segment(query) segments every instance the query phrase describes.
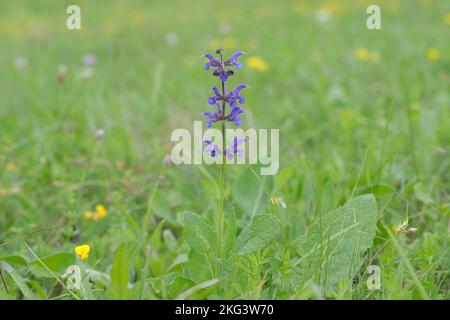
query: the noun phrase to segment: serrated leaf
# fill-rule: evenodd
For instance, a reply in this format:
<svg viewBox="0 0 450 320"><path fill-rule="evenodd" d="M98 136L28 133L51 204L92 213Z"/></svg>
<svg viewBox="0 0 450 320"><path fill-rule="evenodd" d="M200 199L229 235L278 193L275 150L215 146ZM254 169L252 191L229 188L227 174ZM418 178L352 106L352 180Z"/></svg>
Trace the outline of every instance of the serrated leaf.
<svg viewBox="0 0 450 320"><path fill-rule="evenodd" d="M279 229L280 225L280 222L278 218L272 215L266 214L261 214L254 216L250 223L245 227L237 239L237 248L240 255L248 254L258 250L262 248L267 245L270 240Z"/></svg>
<svg viewBox="0 0 450 320"><path fill-rule="evenodd" d="M216 249L216 237L215 232L213 228L209 222L204 218L197 214L189 212L185 212L183 221L185 229L185 239L188 244L192 250L197 251L203 253L212 251Z"/></svg>
<svg viewBox="0 0 450 320"><path fill-rule="evenodd" d="M75 255L67 252L61 252L48 256L39 260L36 260L31 263L31 269L30 269L32 273L39 277L44 277L53 278L54 276L46 269L48 268L54 273L58 273L62 272L75 262Z"/></svg>
<svg viewBox="0 0 450 320"><path fill-rule="evenodd" d="M216 253L216 234L210 223L204 218L196 214L186 211L183 217L183 222L185 230L184 238L191 249L188 256L187 268L192 279L193 279L198 283L210 279L214 274L214 268Z"/></svg>
<svg viewBox="0 0 450 320"><path fill-rule="evenodd" d="M112 266L110 275L111 279L111 290L110 295L112 300L123 300L127 298L128 286L128 266L127 257L124 244L120 245L115 254L114 261Z"/></svg>
<svg viewBox="0 0 450 320"><path fill-rule="evenodd" d="M266 195L271 193L273 186L273 176L262 176L258 175L259 169L256 165L255 167L250 167L243 171L236 180L232 188L232 196L246 215L252 217L257 213L262 211L268 204Z"/></svg>
<svg viewBox="0 0 450 320"><path fill-rule="evenodd" d="M340 281L349 280L354 276L363 261L362 255L371 245L376 232L377 206L374 195L370 194L357 197L349 201L343 206L322 216L317 218L309 228L307 234L301 241L301 251L302 257L298 266L298 271L302 276L303 285L307 285L311 280L319 284L324 288L325 294L331 294Z"/></svg>

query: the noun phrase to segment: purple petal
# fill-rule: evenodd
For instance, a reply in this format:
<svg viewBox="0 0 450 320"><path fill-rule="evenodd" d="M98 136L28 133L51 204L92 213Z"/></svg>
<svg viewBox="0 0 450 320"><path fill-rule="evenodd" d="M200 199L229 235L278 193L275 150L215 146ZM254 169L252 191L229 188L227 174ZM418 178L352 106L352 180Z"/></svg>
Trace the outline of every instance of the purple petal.
<svg viewBox="0 0 450 320"><path fill-rule="evenodd" d="M227 148L225 153L227 158L231 160L233 158L233 154L229 148Z"/></svg>
<svg viewBox="0 0 450 320"><path fill-rule="evenodd" d="M204 69L208 69L212 66L216 66L220 64L211 54L205 54L202 56L210 60L210 62L209 63L205 63L204 67L206 68Z"/></svg>
<svg viewBox="0 0 450 320"><path fill-rule="evenodd" d="M202 115L204 116L208 116L212 121L215 117L215 115L213 113L209 112L203 112Z"/></svg>
<svg viewBox="0 0 450 320"><path fill-rule="evenodd" d="M215 86L213 86L212 89L216 96L220 96L220 93L217 87Z"/></svg>
<svg viewBox="0 0 450 320"><path fill-rule="evenodd" d="M215 105L216 101L216 97L214 96L212 96L208 98L208 103L211 105Z"/></svg>
<svg viewBox="0 0 450 320"><path fill-rule="evenodd" d="M240 91L243 89L248 88L249 87L245 84L239 84L233 91L236 96L239 96Z"/></svg>
<svg viewBox="0 0 450 320"><path fill-rule="evenodd" d="M212 151L213 147L211 144L209 144L204 148L204 152L206 153L210 153Z"/></svg>
<svg viewBox="0 0 450 320"><path fill-rule="evenodd" d="M234 60L233 61L235 60L240 56L244 54L244 53L243 51L239 51L235 53L231 56L230 60Z"/></svg>
<svg viewBox="0 0 450 320"><path fill-rule="evenodd" d="M222 71L221 70L220 75L219 77L222 82L226 82L226 81L228 78L228 74L226 72Z"/></svg>
<svg viewBox="0 0 450 320"><path fill-rule="evenodd" d="M238 118L235 118L234 121L233 121L236 126L240 126L241 122L242 124L242 119Z"/></svg>

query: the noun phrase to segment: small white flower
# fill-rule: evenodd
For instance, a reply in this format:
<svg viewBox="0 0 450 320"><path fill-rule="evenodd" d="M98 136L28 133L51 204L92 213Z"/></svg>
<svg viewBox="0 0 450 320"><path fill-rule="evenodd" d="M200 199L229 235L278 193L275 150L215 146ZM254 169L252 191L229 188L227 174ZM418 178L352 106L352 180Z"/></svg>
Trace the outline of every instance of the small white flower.
<svg viewBox="0 0 450 320"><path fill-rule="evenodd" d="M166 44L170 47L175 47L178 43L178 37L176 33L174 32L170 32L165 36Z"/></svg>
<svg viewBox="0 0 450 320"><path fill-rule="evenodd" d="M325 9L321 9L316 12L316 20L319 22L327 22L331 20L332 16L331 12L329 10Z"/></svg>
<svg viewBox="0 0 450 320"><path fill-rule="evenodd" d="M232 28L230 23L228 22L221 22L219 26L219 30L222 34L226 34L230 33Z"/></svg>
<svg viewBox="0 0 450 320"><path fill-rule="evenodd" d="M92 78L93 74L93 69L89 67L85 67L78 73L78 77L82 80L87 80L91 78Z"/></svg>
<svg viewBox="0 0 450 320"><path fill-rule="evenodd" d="M95 139L98 140L102 140L104 138L105 134L105 130L103 129L98 129L95 133Z"/></svg>
<svg viewBox="0 0 450 320"><path fill-rule="evenodd" d="M413 233L417 231L419 229L415 227L408 227L408 219L407 219L404 221L395 228L395 232L396 234L405 233L409 233L409 232Z"/></svg>
<svg viewBox="0 0 450 320"><path fill-rule="evenodd" d="M28 61L26 57L22 56L17 56L13 58L13 63L16 69L23 69L27 67L28 65Z"/></svg>

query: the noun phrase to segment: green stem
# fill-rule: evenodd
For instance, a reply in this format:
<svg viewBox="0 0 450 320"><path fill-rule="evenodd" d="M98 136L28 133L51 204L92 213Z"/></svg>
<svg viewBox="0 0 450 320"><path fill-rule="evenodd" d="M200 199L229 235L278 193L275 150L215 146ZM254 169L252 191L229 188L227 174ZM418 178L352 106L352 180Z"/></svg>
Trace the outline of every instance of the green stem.
<svg viewBox="0 0 450 320"><path fill-rule="evenodd" d="M222 99L222 108L221 112L222 116L221 126L222 140L222 163L220 168L219 195L218 209L217 220L217 249L216 253L217 257L216 274L218 278L219 275L219 270L222 253L222 237L224 226L224 213L225 191L225 159L226 161L225 152L225 113L226 101ZM225 85L222 80L222 96L225 97ZM223 62L222 53L221 55L221 62Z"/></svg>

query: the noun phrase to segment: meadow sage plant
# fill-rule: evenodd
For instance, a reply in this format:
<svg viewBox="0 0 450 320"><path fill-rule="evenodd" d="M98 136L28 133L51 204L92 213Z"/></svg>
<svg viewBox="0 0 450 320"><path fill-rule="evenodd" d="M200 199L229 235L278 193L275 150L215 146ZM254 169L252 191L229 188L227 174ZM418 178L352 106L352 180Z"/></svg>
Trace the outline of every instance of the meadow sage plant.
<svg viewBox="0 0 450 320"><path fill-rule="evenodd" d="M229 59L224 60L223 55L223 48L216 49L216 57L210 54L203 54L209 60L204 66L207 71L213 68L212 76L220 78L220 89L216 86L212 86L213 95L208 98L208 103L213 106L216 110L203 112L202 115L207 117L206 126L208 129L216 122L220 123L222 142L222 147L211 140L204 140L206 145L204 152L208 153L212 157L222 156L222 160L220 170L220 178L219 185L220 193L217 213L217 256L221 258L221 246L224 223L224 213L225 191L224 185L225 175L225 158L232 159L236 153L241 158L244 154L244 150L239 148L240 144L246 141L246 138L234 137L227 147L225 147L225 133L226 123L230 122L236 126L240 126L242 122L241 115L246 111L241 107L245 100L241 95L241 91L249 86L245 84L239 84L232 90L228 90L225 83L231 76L235 75L234 69L239 69L243 66L237 59L244 54L242 51L235 52Z"/></svg>

